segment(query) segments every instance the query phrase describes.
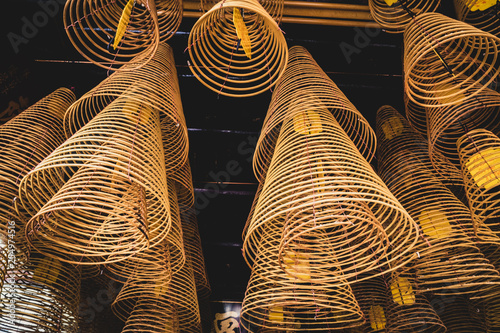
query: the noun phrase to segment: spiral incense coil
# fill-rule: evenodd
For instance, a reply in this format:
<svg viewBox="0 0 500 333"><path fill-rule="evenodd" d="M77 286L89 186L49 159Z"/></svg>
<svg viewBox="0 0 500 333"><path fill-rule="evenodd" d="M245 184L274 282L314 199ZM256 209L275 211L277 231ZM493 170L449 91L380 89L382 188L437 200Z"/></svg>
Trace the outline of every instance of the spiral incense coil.
<svg viewBox="0 0 500 333"><path fill-rule="evenodd" d="M392 161L391 157L393 152L393 147L400 147L407 154L418 160L421 165L433 172L436 170L435 176L439 177L439 181L449 186L463 186L463 181L460 170L443 155L435 151L433 159L430 157L429 144L424 137L416 132L399 112L391 106L386 105L379 108L377 112L377 132L379 161L379 168L384 169L386 163L391 165Z"/></svg>
<svg viewBox="0 0 500 333"><path fill-rule="evenodd" d="M414 154L414 147L411 143L411 139L403 140L379 141L386 144L379 146L380 158L379 170L382 178L395 196L412 217L419 225L421 232L420 243L416 250L420 253L413 265L418 277L417 282L422 291L433 291L438 294L443 292L454 293L469 293L476 294L481 290L490 288L496 284L500 283L500 277L498 272L495 268L483 255L477 247L475 242L474 225L469 211L465 205L455 197L433 172L432 166L427 163L422 163L418 155ZM383 109L377 116L377 135L382 136L385 125L395 117L382 117L386 114Z"/></svg>
<svg viewBox="0 0 500 333"><path fill-rule="evenodd" d="M243 253L248 264L254 261L263 241L262 233L268 223L284 228L279 248L280 266L286 270L287 255L305 255L312 266L311 276L315 281L329 283L341 276L322 274L322 267L336 260L343 270L342 280L350 281L363 272L375 271L379 274L397 267L390 264L403 257L411 260L413 246L418 242L418 230L415 223L392 195L332 116L328 110L311 110L291 109L282 127L271 164L267 173L265 182L244 240ZM314 271L316 264L321 268L318 272ZM287 274L296 275L288 269Z"/></svg>
<svg viewBox="0 0 500 333"><path fill-rule="evenodd" d="M280 227L272 222L263 226L262 239L260 250L254 264L241 311L241 323L248 332L257 332L262 328L281 331L326 331L328 327L339 329L362 325L363 321L362 313L350 287L345 284L340 266L334 267L323 266L317 267L307 261L306 257L290 257L289 267L296 270L300 277L294 277L288 274L280 267L278 253L281 235ZM313 269L337 276L336 280L340 282L339 284L317 281L312 274Z"/></svg>
<svg viewBox="0 0 500 333"><path fill-rule="evenodd" d="M76 333L78 327L77 323L80 287L80 271L78 267L53 259L34 254L28 263L21 265L9 270L7 280L0 298L0 327L6 331L23 333L28 332L67 332ZM13 323L8 314L10 309L9 304L15 304L15 318Z"/></svg>
<svg viewBox="0 0 500 333"><path fill-rule="evenodd" d="M35 215L26 225L26 237L33 246L36 240L45 246L43 254L64 260L66 255L79 257L73 263L86 264L118 262L162 241L170 230L170 213L158 111L130 102L126 97L117 99L23 178L20 187L20 198L24 208Z"/></svg>
<svg viewBox="0 0 500 333"><path fill-rule="evenodd" d="M412 21L412 16L428 12L434 12L439 7L441 0L409 0L405 1L389 0L370 0L368 1L371 14L374 20L381 25L386 32L393 33L402 33L405 29Z"/></svg>
<svg viewBox="0 0 500 333"><path fill-rule="evenodd" d="M317 110L329 110L354 143L363 156L369 161L374 157L376 142L375 134L367 121L329 77L325 74L306 49L300 46L294 46L289 49L289 62L282 77L273 93L272 98L256 148L254 159L254 171L259 181L263 181L265 173L271 160L278 135L284 119L288 114L290 108Z"/></svg>
<svg viewBox="0 0 500 333"><path fill-rule="evenodd" d="M188 135L182 107L176 69L171 47L166 44L160 44L158 50L154 56L153 60L139 69L123 72L114 73L80 98L66 112L64 122L65 133L68 139L79 130L115 99L120 96L127 99L132 108L142 105L159 110L167 172L172 173L186 163L188 151Z"/></svg>
<svg viewBox="0 0 500 333"><path fill-rule="evenodd" d="M499 11L499 8L496 0L485 1L477 0L454 0L455 9L458 19L489 33L500 37L500 19L498 15ZM489 3L490 6L484 6Z"/></svg>
<svg viewBox="0 0 500 333"><path fill-rule="evenodd" d="M438 13L425 13L416 17L414 21L406 29L404 35L404 74L405 92L413 103L423 107L437 108L442 106L459 104L465 100L479 94L491 83L500 72L500 67L497 66L500 43L500 38L478 29L463 22L457 21Z"/></svg>
<svg viewBox="0 0 500 333"><path fill-rule="evenodd" d="M225 0L216 4L197 21L190 32L188 42L188 49L191 63L189 67L197 79L204 85L219 94L234 97L245 97L257 95L272 88L283 74L288 58L288 48L284 37L278 25L257 0Z"/></svg>
<svg viewBox="0 0 500 333"><path fill-rule="evenodd" d="M267 13L279 24L280 24L283 12L284 4L284 0L259 0L259 2ZM203 13L207 12L217 4L217 1L213 0L200 0L200 8Z"/></svg>
<svg viewBox="0 0 500 333"><path fill-rule="evenodd" d="M252 220L259 198L263 188L264 182L259 182L258 185L251 208L244 227L242 233L242 239L244 240L246 236L247 232Z"/></svg>
<svg viewBox="0 0 500 333"><path fill-rule="evenodd" d="M468 132L457 141L457 144L467 196L471 213L478 227L484 225L490 228L494 235L494 241L500 234L500 226L498 222L500 217L500 200L498 196L500 181L500 139L495 135L489 131L484 129L477 129ZM484 236L483 240L488 240L489 236Z"/></svg>
<svg viewBox="0 0 500 333"><path fill-rule="evenodd" d="M185 164L169 176L175 183L175 188L180 211L182 217L183 212L187 210L193 210L194 202L194 192L191 168L188 160L186 160Z"/></svg>
<svg viewBox="0 0 500 333"><path fill-rule="evenodd" d="M482 311L471 303L471 301L462 296L452 296L449 298L436 297L430 300L431 304L436 304L436 311L440 311L439 315L447 329L447 332L460 333L487 332L485 322Z"/></svg>
<svg viewBox="0 0 500 333"><path fill-rule="evenodd" d="M469 98L457 105L453 105L436 108L427 108L429 151L431 160L434 164L436 153L440 153L445 156L453 163L459 167L460 163L457 148L457 142L459 138L465 135L470 130L478 128L488 129L494 133L500 133L500 118L499 114L500 102L500 94L493 90L486 88L479 94L474 97ZM435 165L436 169L439 171L439 166Z"/></svg>
<svg viewBox="0 0 500 333"><path fill-rule="evenodd" d="M136 332L148 332L152 333L157 332L180 332L178 319L175 313L175 308L171 308L168 303L163 302L151 296L152 297L142 297L135 306L130 316L127 320L121 333Z"/></svg>
<svg viewBox="0 0 500 333"><path fill-rule="evenodd" d="M71 42L80 54L93 63L103 68L126 71L140 67L152 59L158 48L160 43L164 42L174 35L180 24L182 17L182 2L178 0L120 0L116 1L104 0L69 0L65 5L63 19L66 32ZM129 66L120 67L129 62Z"/></svg>
<svg viewBox="0 0 500 333"><path fill-rule="evenodd" d="M351 285L354 295L362 310L366 323L360 327L360 332L385 332L387 324L387 298L386 300L387 292L387 286L383 276L378 276L367 279L362 279L362 281L355 283Z"/></svg>
<svg viewBox="0 0 500 333"><path fill-rule="evenodd" d="M425 297L417 292L417 285L413 276L405 272L400 271L392 274L391 278L387 282L387 293L388 297L387 308L387 332L446 332L447 330L445 326L435 311L431 306Z"/></svg>

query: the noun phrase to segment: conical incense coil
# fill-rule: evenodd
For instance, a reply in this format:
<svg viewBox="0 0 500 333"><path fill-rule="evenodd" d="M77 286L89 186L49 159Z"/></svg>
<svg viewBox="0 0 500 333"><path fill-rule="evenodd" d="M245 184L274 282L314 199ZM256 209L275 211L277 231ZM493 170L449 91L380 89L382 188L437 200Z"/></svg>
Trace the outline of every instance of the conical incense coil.
<svg viewBox="0 0 500 333"><path fill-rule="evenodd" d="M427 108L427 118L429 149L431 160L438 171L441 169L435 162L437 154L440 153L445 156L453 163L458 166L460 165L457 147L457 140L471 130L479 128L487 129L495 133L500 133L500 118L499 114L500 102L500 93L487 88L479 94L473 97L467 99L459 104L435 108Z"/></svg>
<svg viewBox="0 0 500 333"><path fill-rule="evenodd" d="M176 190L179 207L182 216L183 212L187 210L193 210L194 202L194 192L191 168L188 160L186 160L186 163L175 172L168 175L175 183L175 190Z"/></svg>
<svg viewBox="0 0 500 333"><path fill-rule="evenodd" d="M469 211L465 205L455 197L451 191L433 173L432 166L425 166L413 152L413 147L407 142L394 140L379 148L380 155L385 157L380 159L380 175L391 191L418 224L421 230L420 244L416 249L420 257L414 262L413 267L416 271L419 288L422 292L427 291L455 293L476 293L481 290L490 288L496 284L500 283L500 277L498 272L484 256L476 246L473 222ZM378 117L377 130L383 128L384 123L382 118Z"/></svg>
<svg viewBox="0 0 500 333"><path fill-rule="evenodd" d="M77 323L80 287L80 271L78 267L34 253L27 264L21 264L13 269L9 270L5 285L0 297L0 326L7 331L23 333L28 332L77 332ZM9 304L14 304L14 317L9 315L10 309Z"/></svg>
<svg viewBox="0 0 500 333"><path fill-rule="evenodd" d="M360 328L360 332L385 332L387 324L387 287L383 276L378 276L367 279L362 279L362 281L353 283L351 286L355 297L359 304L364 316L366 322Z"/></svg>
<svg viewBox="0 0 500 333"><path fill-rule="evenodd" d="M362 313L350 287L345 283L340 266L334 267L325 265L320 266L308 261L306 256L297 253L289 255L289 267L297 272L299 276L292 276L288 274L280 267L278 253L281 234L279 225L270 223L263 226L262 239L246 292L241 312L241 323L248 332L258 332L263 328L280 331L326 331L332 327L339 329L362 325L363 321ZM330 283L323 281L319 281L312 275L313 271L322 271L326 274L336 275L338 283Z"/></svg>
<svg viewBox="0 0 500 333"><path fill-rule="evenodd" d="M500 234L500 227L499 223L500 215L499 199L498 195L500 191L500 139L495 135L489 131L484 129L477 129L468 132L459 139L457 143L464 182L466 187L466 192L471 212L478 229L484 225L490 228L494 232L493 240L495 241ZM489 237L485 235L483 240L488 240Z"/></svg>
<svg viewBox="0 0 500 333"><path fill-rule="evenodd" d="M170 230L170 216L163 150L162 146L158 111L141 105L130 104L127 98L120 98L115 101L44 160L21 181L20 196L24 208L36 215L27 223L26 234L29 242L33 244L35 239L45 245L44 254L64 260L67 255L79 257L74 263L91 264L95 262L108 263L123 260L146 248L162 241Z"/></svg>
<svg viewBox="0 0 500 333"><path fill-rule="evenodd" d="M478 307L473 305L471 301L462 296L454 296L442 297L435 297L429 301L434 305L448 332L467 333L486 332L486 326L482 311Z"/></svg>
<svg viewBox="0 0 500 333"><path fill-rule="evenodd" d="M500 19L498 15L499 9L497 0L491 0L487 1L481 0L454 0L455 9L458 19L487 32L500 37Z"/></svg>
<svg viewBox="0 0 500 333"><path fill-rule="evenodd" d="M281 20L283 12L284 2L283 0L259 0L259 2L267 13L279 24ZM200 10L204 13L214 7L218 2L214 0L200 0Z"/></svg>
<svg viewBox="0 0 500 333"><path fill-rule="evenodd" d="M457 21L438 13L424 13L416 17L414 21L406 29L404 35L404 76L405 91L410 101L420 106L427 107L438 107L460 103L466 99L478 94L494 81L496 76L500 73L500 69L497 65L500 45L500 38L478 29L463 22ZM460 95L463 97L451 100L450 98Z"/></svg>
<svg viewBox="0 0 500 333"><path fill-rule="evenodd" d="M252 262L261 247L262 232L269 223L284 229L279 250L280 264L284 268L287 252L304 251L309 257L310 264L326 265L329 257L335 256L343 271L343 279L350 281L363 272L379 270L378 274L397 268L391 264L399 258L406 257L411 260L413 246L418 242L418 230L416 224L389 191L329 112L325 110L306 110L292 109L282 128L265 182L244 240L243 253L248 263ZM312 272L311 278L330 282L337 276L319 276ZM323 231L322 238L308 237L319 230Z"/></svg>
<svg viewBox="0 0 500 333"><path fill-rule="evenodd" d="M399 112L391 106L386 105L379 108L377 112L377 123L376 130L377 136L379 160L379 168L383 171L386 163L392 165L392 160L391 156L395 148L399 149L404 147L405 153L418 160L420 164L424 166L430 171L436 170L435 176L439 178L439 181L449 186L456 186L460 188L464 185L460 170L444 156L438 152L434 152L434 159L430 158L429 144L424 137L416 132Z"/></svg>
<svg viewBox="0 0 500 333"><path fill-rule="evenodd" d="M136 304L131 314L127 319L124 327L121 333L136 332L148 332L152 333L159 332L179 332L179 321L174 308L168 303L156 297L144 294Z"/></svg>
<svg viewBox="0 0 500 333"><path fill-rule="evenodd" d="M195 23L189 35L188 48L190 59L190 69L198 80L205 86L219 94L235 97L245 97L257 95L272 88L283 74L288 58L288 48L284 37L278 25L257 0L225 0L216 4Z"/></svg>
<svg viewBox="0 0 500 333"><path fill-rule="evenodd" d="M354 143L359 150L369 162L374 156L376 143L375 134L367 121L336 85L318 65L307 50L300 46L294 46L289 49L289 62L282 77L273 92L272 98L255 152L253 166L258 180L262 182L272 157L277 138L284 119L288 114L290 108L317 110L329 110Z"/></svg>
<svg viewBox="0 0 500 333"><path fill-rule="evenodd" d="M423 295L417 292L417 285L414 277L410 274L400 271L396 271L387 282L387 332L446 332L447 330L445 326L434 309Z"/></svg>
<svg viewBox="0 0 500 333"><path fill-rule="evenodd" d="M104 0L69 0L65 5L63 19L66 32L71 42L80 54L93 63L103 68L117 70L127 70L140 67L152 59L160 43L170 38L176 31L182 18L182 3L178 0L167 1L153 0L120 0L116 1ZM128 67L119 67L128 63Z"/></svg>
<svg viewBox="0 0 500 333"><path fill-rule="evenodd" d="M427 12L434 12L439 7L441 0L408 0L404 1L390 0L369 0L369 5L371 14L374 20L381 25L384 31L391 33L402 33L405 29L407 25L411 23L413 16Z"/></svg>
<svg viewBox="0 0 500 333"><path fill-rule="evenodd" d="M74 134L92 119L116 98L121 96L127 98L132 107L144 105L160 111L160 119L166 157L165 159L167 172L172 173L186 163L188 150L188 144L187 129L183 112L175 64L171 47L166 44L161 44L155 54L153 60L140 68L125 72L116 72L85 94L69 107L64 119L64 127L67 138Z"/></svg>

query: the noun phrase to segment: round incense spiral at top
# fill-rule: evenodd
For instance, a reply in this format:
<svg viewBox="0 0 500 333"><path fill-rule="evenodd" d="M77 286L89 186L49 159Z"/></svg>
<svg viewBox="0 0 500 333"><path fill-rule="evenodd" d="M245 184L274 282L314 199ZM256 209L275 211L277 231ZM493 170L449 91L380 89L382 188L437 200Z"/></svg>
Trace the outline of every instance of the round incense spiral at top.
<svg viewBox="0 0 500 333"><path fill-rule="evenodd" d="M500 8L498 2L494 0L489 2L493 5L491 7L483 6L485 2L484 0L454 0L454 3L458 19L474 26L482 30L489 32L494 35L500 37L500 23L499 12Z"/></svg>
<svg viewBox="0 0 500 333"><path fill-rule="evenodd" d="M399 1L395 0L369 0L369 5L371 14L375 21L381 25L387 33L402 33L406 27L412 21L412 16L427 12L434 12L440 4L441 0L403 0Z"/></svg>
<svg viewBox="0 0 500 333"><path fill-rule="evenodd" d="M128 70L142 66L152 59L161 41L165 41L173 35L177 29L182 18L182 6L180 0L165 1L153 0L71 0L65 4L63 19L67 34L71 42L80 54L98 66L108 69ZM133 66L119 67L132 60Z"/></svg>
<svg viewBox="0 0 500 333"><path fill-rule="evenodd" d="M498 66L500 46L500 38L462 22L457 21L438 13L426 13L418 16L406 29L404 35L404 76L405 90L409 102L421 107L435 108L447 105L459 104L465 100L482 92L489 84L493 82L500 72L500 67Z"/></svg>
<svg viewBox="0 0 500 333"><path fill-rule="evenodd" d="M282 16L284 4L284 0L259 0L259 2L262 6L276 22L280 23ZM200 8L204 12L210 10L213 6L217 4L217 1L213 0L201 0Z"/></svg>
<svg viewBox="0 0 500 333"><path fill-rule="evenodd" d="M272 88L279 79L285 69L288 58L288 48L284 37L278 25L259 3L255 0L225 0L218 3L197 21L190 32L188 42L188 49L191 63L189 67L195 76L203 85L220 94L233 97L245 97L257 95Z"/></svg>

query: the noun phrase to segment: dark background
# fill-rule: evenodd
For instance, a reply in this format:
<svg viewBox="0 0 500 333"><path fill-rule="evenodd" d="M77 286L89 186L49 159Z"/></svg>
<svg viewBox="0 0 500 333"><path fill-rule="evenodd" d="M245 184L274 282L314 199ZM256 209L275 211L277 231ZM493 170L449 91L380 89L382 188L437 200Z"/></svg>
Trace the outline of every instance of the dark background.
<svg viewBox="0 0 500 333"><path fill-rule="evenodd" d="M189 156L193 174L193 179L198 202L208 195L212 197L198 215L199 226L208 273L212 288L211 301L242 301L250 272L241 255L241 235L256 189L256 180L252 170L251 155L269 105L271 94L268 92L252 98L232 98L220 96L201 85L192 75L187 66L188 55L183 52L187 45L188 34L196 19L185 18L176 34L169 42L174 51L186 121L189 128L190 150ZM36 1L25 0L3 1L0 20L1 56L0 69L0 112L17 103L21 110L61 86L73 88L78 98L106 77L106 71L96 66L87 64L56 62L60 60L78 61L83 59L73 48L66 36L62 23L62 9L25 44L20 45L17 54L8 39L9 31L20 35L24 17L31 21L33 16L40 8ZM317 62L374 127L376 109L387 103L403 113L402 36L371 30L373 37L348 61L339 46L343 42L353 45L365 28L352 28L306 25L282 24L282 28L289 46L301 45L308 49ZM215 193L205 187L211 182L218 181L211 176L227 169L229 161L236 161L241 172L231 177L232 184L219 188ZM441 8L441 12L451 14L450 8ZM355 1L364 5L368 1Z"/></svg>

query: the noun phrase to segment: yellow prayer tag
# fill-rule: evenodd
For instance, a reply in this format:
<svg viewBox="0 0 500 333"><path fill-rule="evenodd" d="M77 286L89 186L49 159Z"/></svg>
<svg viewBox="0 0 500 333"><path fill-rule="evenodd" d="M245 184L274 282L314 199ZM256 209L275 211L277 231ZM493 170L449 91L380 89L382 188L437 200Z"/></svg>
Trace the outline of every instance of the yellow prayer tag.
<svg viewBox="0 0 500 333"><path fill-rule="evenodd" d="M40 263L36 266L33 277L35 281L49 285L56 283L58 277L61 269L61 264L59 260L47 257L42 259Z"/></svg>
<svg viewBox="0 0 500 333"><path fill-rule="evenodd" d="M452 227L446 215L442 211L438 210L422 210L418 217L418 221L425 235L431 238L436 239L440 239L448 237L452 231Z"/></svg>
<svg viewBox="0 0 500 333"><path fill-rule="evenodd" d="M385 0L386 4L389 6L391 6L397 2L399 0Z"/></svg>
<svg viewBox="0 0 500 333"><path fill-rule="evenodd" d="M403 124L399 118L395 117L391 117L386 121L382 124L382 130L387 140L391 140L393 138L402 134L403 130Z"/></svg>
<svg viewBox="0 0 500 333"><path fill-rule="evenodd" d="M479 0L475 2L471 1L468 5L471 11L476 11L478 10L483 11L495 5L496 5L497 0Z"/></svg>
<svg viewBox="0 0 500 333"><path fill-rule="evenodd" d="M246 55L250 60L251 58L251 43L248 31L246 26L244 22L239 8L234 7L233 10L233 22L236 29L236 33L241 42L240 42L243 49Z"/></svg>
<svg viewBox="0 0 500 333"><path fill-rule="evenodd" d="M310 110L304 111L306 112L301 112L293 117L293 122L294 130L298 133L304 135L308 135L321 133L322 131L321 118L317 112Z"/></svg>
<svg viewBox="0 0 500 333"><path fill-rule="evenodd" d="M393 280L390 286L391 291L394 302L400 305L410 305L415 303L415 294L411 285L407 278L402 277L398 277Z"/></svg>
<svg viewBox="0 0 500 333"><path fill-rule="evenodd" d="M474 154L466 163L466 167L473 178L478 187L484 188L487 190L499 185L500 185L500 149L492 148L488 148Z"/></svg>
<svg viewBox="0 0 500 333"><path fill-rule="evenodd" d="M129 0L126 5L119 20L114 40L113 45L113 49L115 50L124 36L126 31L127 26L128 26L132 10L134 4L134 0Z"/></svg>
<svg viewBox="0 0 500 333"><path fill-rule="evenodd" d="M167 284L162 281L157 281L155 285L155 287L154 291L157 296L165 295L168 289L168 284Z"/></svg>
<svg viewBox="0 0 500 333"><path fill-rule="evenodd" d="M385 329L386 324L386 320L384 311L383 307L379 305L374 305L376 306L370 306L369 313L369 318L371 326L373 330L380 330Z"/></svg>
<svg viewBox="0 0 500 333"><path fill-rule="evenodd" d="M283 258L283 261L285 266L285 270L290 274L289 277L290 279L294 280L297 278L301 280L306 281L311 279L310 273L310 269L308 260L308 256L304 254L293 252L286 252Z"/></svg>
<svg viewBox="0 0 500 333"><path fill-rule="evenodd" d="M269 321L282 323L284 320L283 306L277 306L275 307L271 307L269 311Z"/></svg>
<svg viewBox="0 0 500 333"><path fill-rule="evenodd" d="M126 117L130 120L135 123L143 124L147 123L150 119L152 115L152 110L149 106L145 105L139 101L135 100L127 100L124 104L122 108L122 112L125 113Z"/></svg>

